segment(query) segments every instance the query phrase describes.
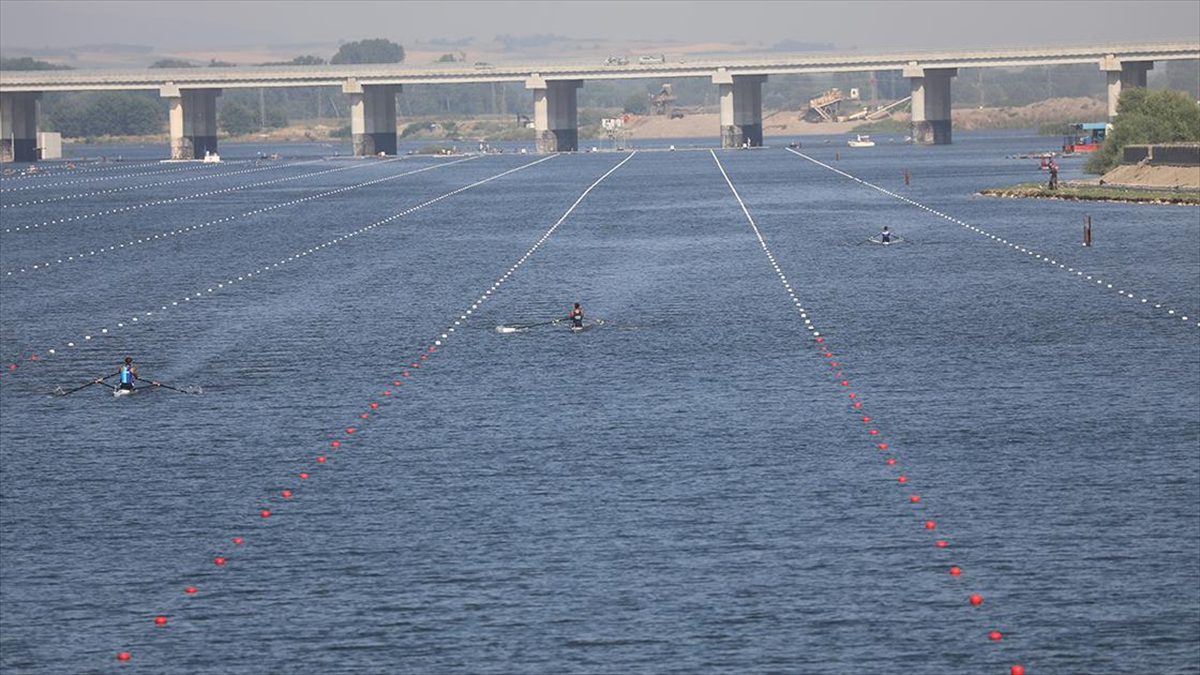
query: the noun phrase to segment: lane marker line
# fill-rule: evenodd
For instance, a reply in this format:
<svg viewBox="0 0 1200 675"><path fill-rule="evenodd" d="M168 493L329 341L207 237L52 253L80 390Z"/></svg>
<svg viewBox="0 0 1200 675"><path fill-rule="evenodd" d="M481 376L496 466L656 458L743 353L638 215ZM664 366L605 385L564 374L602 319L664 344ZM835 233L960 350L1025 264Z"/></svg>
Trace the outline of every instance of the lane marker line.
<svg viewBox="0 0 1200 675"><path fill-rule="evenodd" d="M378 166L378 163L372 164L364 163L330 169L241 185L188 195L157 200L141 204L115 208L97 212L53 219L39 223L5 228L0 233L7 234L29 231L49 225L71 222L131 211L158 205L177 203L201 197L231 193L246 189L265 186L369 166ZM315 161L294 163L288 166L297 166L316 163L324 160L313 160ZM398 161L397 159L387 161Z"/></svg>
<svg viewBox="0 0 1200 675"><path fill-rule="evenodd" d="M5 188L0 188L0 194L4 194L23 191L75 185L94 182L130 178L134 178L186 171L195 171L202 168L210 168L228 164L234 167L247 162L243 160L214 164L193 163L187 166L140 172L86 178L78 180L32 185L24 185L19 187Z"/></svg>
<svg viewBox="0 0 1200 675"><path fill-rule="evenodd" d="M159 312L186 305L201 298L215 294L227 287L276 270L298 260L402 218L414 212L466 191L557 157L559 154L552 154L451 191L383 219L350 232L283 257L275 262L268 262L250 272L213 283L199 290L133 315L129 319L116 321L115 327L106 326L66 343L65 349L73 349L93 340L112 336L119 329L131 328ZM32 362L40 362L51 356L56 356L64 349L63 345L46 349L45 355L36 353L27 358ZM16 362L8 364L7 371L16 370Z"/></svg>
<svg viewBox="0 0 1200 675"><path fill-rule="evenodd" d="M131 191L234 176L258 172L283 169L295 165L292 163L259 167L255 167L169 180L97 190L89 192L61 195L14 203L0 204L0 209L7 209L60 202L80 198L105 195Z"/></svg>
<svg viewBox="0 0 1200 675"><path fill-rule="evenodd" d="M402 177L478 159L483 155L478 155L442 163L434 164L406 172L336 189L233 215L215 219L199 224L155 234L137 235L126 242L103 246L52 260L27 265L17 269L4 272L3 276L50 269L55 266L70 262L82 261L103 254L202 229L206 227L260 214L352 190L385 182Z"/></svg>
<svg viewBox="0 0 1200 675"><path fill-rule="evenodd" d="M847 173L791 148L784 148L789 152L840 175L956 224L985 238L1047 264L1052 268L1074 274L1080 279L1093 280L1093 276L1084 273L1051 256L1040 253L1031 248L996 235L982 228L970 224L896 193ZM1146 296L1129 291L1129 286L1111 283L1095 277L1096 284L1109 290L1115 290L1118 295L1125 299L1140 300L1139 304L1151 304L1151 300ZM1189 314L1164 305L1160 302L1153 302L1154 309L1164 309L1169 317L1187 322L1195 320L1195 326L1200 327L1200 310Z"/></svg>
<svg viewBox="0 0 1200 675"><path fill-rule="evenodd" d="M834 354L826 339L813 325L806 310L797 296L737 190L714 151L710 150L710 154L739 205L761 248L790 298L812 339L830 366L836 385L846 389L852 386L845 374L845 359ZM874 418L863 411L863 403L857 391L848 391L848 397L852 404L849 408L851 414L861 418L861 424L868 426L866 433L872 450L889 453L884 463L894 471L899 471L895 452L889 443L881 440L882 432L873 424ZM927 508L925 501L928 497L912 492L906 492L905 499L918 514L925 513ZM913 489L911 477L901 472L896 478L896 483L904 491ZM924 519L922 526L926 532L935 533L940 526L934 519ZM976 593L969 596L968 603L974 608L982 605L982 596ZM934 541L935 551L943 551L949 546L944 536ZM962 577L962 568L956 565L949 568L949 576L957 580ZM1015 665L1010 668L1010 672L1023 672L1023 666ZM987 638L992 641L998 640L992 634L1000 634L993 630ZM979 597L978 603L973 599Z"/></svg>
<svg viewBox="0 0 1200 675"><path fill-rule="evenodd" d="M557 231L593 189L636 155L636 150L608 170L588 187L550 228L473 303L440 337L414 357L408 367L418 369L433 355L439 353L442 344L479 304L483 302ZM352 440L361 440L362 433L370 429L370 424L386 404L398 402L393 393L407 382L411 385L413 372L404 369L379 395L385 401L371 400L352 424L330 433L322 443L325 448L314 460L318 468L328 468L333 457L345 457L352 448L345 445ZM257 510L258 519L246 516L254 524L241 527L240 532L250 527L269 527L277 516L288 517L293 504L304 503L300 484L293 483L293 477L306 486L316 479L315 470L305 467L297 471L290 471L286 479L266 492L272 497L256 496L253 503L257 505L246 510L251 513ZM184 614L183 603L193 604L200 601L208 587L193 583L172 592L168 601L142 617L148 617L147 628L159 632L180 619ZM204 557L223 573L234 573L238 568L238 557L222 551L228 544L223 545ZM252 538L239 534L227 539L238 549L249 544ZM130 662L133 657L133 649L123 648L114 655L119 662ZM558 155L551 155L512 171L539 163Z"/></svg>

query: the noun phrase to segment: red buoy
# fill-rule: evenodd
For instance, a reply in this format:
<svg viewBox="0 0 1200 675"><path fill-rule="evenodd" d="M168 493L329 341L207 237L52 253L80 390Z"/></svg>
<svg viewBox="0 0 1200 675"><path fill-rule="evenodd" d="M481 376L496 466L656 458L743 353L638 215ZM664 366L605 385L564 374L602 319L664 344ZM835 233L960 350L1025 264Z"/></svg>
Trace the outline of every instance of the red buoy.
<svg viewBox="0 0 1200 675"><path fill-rule="evenodd" d="M936 529L936 525L935 521L927 520L924 524L924 528L928 530L932 530Z"/></svg>
<svg viewBox="0 0 1200 675"><path fill-rule="evenodd" d="M268 509L264 509L260 511L260 516L265 519L271 517L271 513Z"/></svg>
<svg viewBox="0 0 1200 675"><path fill-rule="evenodd" d="M1010 675L1025 675L1025 670L1023 666L1019 665L1013 665L1010 669Z"/></svg>
<svg viewBox="0 0 1200 675"><path fill-rule="evenodd" d="M879 433L879 431L875 429L871 429L868 433L873 436L877 436Z"/></svg>
<svg viewBox="0 0 1200 675"><path fill-rule="evenodd" d="M367 419L369 418L369 414L367 413L362 413L359 415L360 419Z"/></svg>
<svg viewBox="0 0 1200 675"><path fill-rule="evenodd" d="M862 407L862 403L860 402L855 402L852 406L856 409L861 409Z"/></svg>
<svg viewBox="0 0 1200 675"><path fill-rule="evenodd" d="M401 386L402 384L402 382L398 380L395 380L392 382L393 386Z"/></svg>
<svg viewBox="0 0 1200 675"><path fill-rule="evenodd" d="M1002 640L1003 636L1001 632L997 631L991 631L988 635L989 640L994 641L998 641Z"/></svg>
<svg viewBox="0 0 1200 675"><path fill-rule="evenodd" d="M848 394L848 397L851 399L855 399L857 394L852 392Z"/></svg>
<svg viewBox="0 0 1200 675"><path fill-rule="evenodd" d="M380 406L381 405L377 402L370 402L369 407L373 410L378 410Z"/></svg>
<svg viewBox="0 0 1200 675"><path fill-rule="evenodd" d="M945 548L949 545L948 544L945 540L937 540L934 545L938 548Z"/></svg>
<svg viewBox="0 0 1200 675"><path fill-rule="evenodd" d="M911 503L919 503L921 499L918 495L911 495L909 499Z"/></svg>
<svg viewBox="0 0 1200 675"><path fill-rule="evenodd" d="M392 392L390 390L386 390L382 392L382 396L389 397L387 396L391 396Z"/></svg>
<svg viewBox="0 0 1200 675"><path fill-rule="evenodd" d="M289 490L286 489L281 492L281 496L285 499L289 499L292 497L293 493Z"/></svg>
<svg viewBox="0 0 1200 675"><path fill-rule="evenodd" d="M956 577L961 576L962 572L960 568L956 566L952 566L949 570L949 574Z"/></svg>
<svg viewBox="0 0 1200 675"><path fill-rule="evenodd" d="M130 660L131 656L129 652L119 652L116 656L118 661L126 662Z"/></svg>
<svg viewBox="0 0 1200 675"><path fill-rule="evenodd" d="M865 423L869 423L871 420L872 419L868 416L863 415L862 420Z"/></svg>
<svg viewBox="0 0 1200 675"><path fill-rule="evenodd" d="M233 537L232 542L236 545L243 545L245 540L241 537Z"/></svg>
<svg viewBox="0 0 1200 675"><path fill-rule="evenodd" d="M197 593L198 591L197 587L191 586L187 586L189 587L185 588L185 593L189 595L193 595Z"/></svg>
<svg viewBox="0 0 1200 675"><path fill-rule="evenodd" d="M309 474L306 472L300 472L298 475L301 480L306 480L309 478Z"/></svg>
<svg viewBox="0 0 1200 675"><path fill-rule="evenodd" d="M356 429L352 427L348 427L345 431L347 434L351 434L355 433Z"/></svg>
<svg viewBox="0 0 1200 675"><path fill-rule="evenodd" d="M334 449L337 449L341 446L340 441L335 440L330 442L330 447Z"/></svg>
<svg viewBox="0 0 1200 675"><path fill-rule="evenodd" d="M848 380L843 380L839 383L844 387L848 387L850 385L849 384Z"/></svg>
<svg viewBox="0 0 1200 675"><path fill-rule="evenodd" d="M969 601L971 605L976 607L980 606L983 602L982 595L974 594L970 596Z"/></svg>
<svg viewBox="0 0 1200 675"><path fill-rule="evenodd" d="M214 558L214 564L217 566L224 566L226 563L226 559L223 557L218 557Z"/></svg>
<svg viewBox="0 0 1200 675"><path fill-rule="evenodd" d="M886 464L890 466L894 466L896 463L896 459L894 458L889 458L886 460Z"/></svg>
<svg viewBox="0 0 1200 675"><path fill-rule="evenodd" d="M887 443L879 443L878 442L877 447L880 451L887 450L889 448L889 444Z"/></svg>
<svg viewBox="0 0 1200 675"><path fill-rule="evenodd" d="M326 457L324 456L318 456L316 459L317 463L322 464L326 463Z"/></svg>
<svg viewBox="0 0 1200 675"><path fill-rule="evenodd" d="M909 481L905 475L901 475L897 478L897 482L900 484L905 484Z"/></svg>
<svg viewBox="0 0 1200 675"><path fill-rule="evenodd" d="M159 626L163 626L168 623L168 619L164 616L158 616L154 618L154 623Z"/></svg>

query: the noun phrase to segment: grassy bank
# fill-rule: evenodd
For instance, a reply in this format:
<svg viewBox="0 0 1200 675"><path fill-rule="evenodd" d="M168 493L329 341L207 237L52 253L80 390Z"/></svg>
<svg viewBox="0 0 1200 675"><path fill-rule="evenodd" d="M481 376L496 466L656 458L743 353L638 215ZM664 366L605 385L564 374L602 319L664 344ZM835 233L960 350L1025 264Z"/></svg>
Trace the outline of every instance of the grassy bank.
<svg viewBox="0 0 1200 675"><path fill-rule="evenodd" d="M980 195L1013 198L1031 198L1054 199L1077 201L1100 201L1134 203L1200 205L1200 193L1190 191L1134 189L1072 184L1060 184L1057 190L1050 190L1045 184L1026 183L1010 187L1000 188L991 188L980 191Z"/></svg>

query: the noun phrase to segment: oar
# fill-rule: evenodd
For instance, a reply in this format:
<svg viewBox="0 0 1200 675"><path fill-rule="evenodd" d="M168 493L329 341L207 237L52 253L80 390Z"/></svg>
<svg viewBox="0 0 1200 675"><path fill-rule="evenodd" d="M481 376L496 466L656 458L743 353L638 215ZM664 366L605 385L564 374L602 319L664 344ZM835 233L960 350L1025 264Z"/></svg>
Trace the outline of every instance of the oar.
<svg viewBox="0 0 1200 675"><path fill-rule="evenodd" d="M522 329L536 327L553 324L556 324L562 321L564 319L555 319L555 320L536 323L530 324L516 324L509 327Z"/></svg>
<svg viewBox="0 0 1200 675"><path fill-rule="evenodd" d="M198 393L193 391L185 390L181 389L155 381L151 381L152 386L160 387L164 388L181 393L189 394L193 394Z"/></svg>
<svg viewBox="0 0 1200 675"><path fill-rule="evenodd" d="M63 392L60 387L54 394L58 396L65 396L94 385L103 383L101 378L88 383Z"/></svg>

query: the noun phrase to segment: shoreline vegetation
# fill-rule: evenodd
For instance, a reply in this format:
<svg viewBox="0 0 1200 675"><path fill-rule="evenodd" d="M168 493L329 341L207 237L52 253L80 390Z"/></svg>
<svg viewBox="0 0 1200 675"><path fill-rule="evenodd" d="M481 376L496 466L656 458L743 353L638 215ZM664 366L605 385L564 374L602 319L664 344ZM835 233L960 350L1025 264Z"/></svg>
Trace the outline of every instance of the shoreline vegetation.
<svg viewBox="0 0 1200 675"><path fill-rule="evenodd" d="M1117 186L1103 185L1087 182L1068 182L1060 184L1056 190L1050 190L1045 183L1024 183L1009 187L985 189L976 194L989 197L1016 198L1053 199L1072 201L1093 201L1153 204L1200 205L1200 191L1171 188L1159 188L1148 186Z"/></svg>
<svg viewBox="0 0 1200 675"><path fill-rule="evenodd" d="M1067 123L1091 119L1104 112L1100 101L1083 98L1064 98L1047 100L1020 107L986 108L956 108L953 112L953 127L963 130L1028 128L1041 132L1056 131ZM534 130L516 125L513 115L464 115L460 116L420 116L401 119L397 130L401 140L471 143L483 139L489 141L534 141ZM905 111L875 122L804 123L796 110L764 111L764 130L769 137L786 138L791 136L868 134L904 136L908 134L909 116ZM674 119L661 115L633 115L620 138L627 136L631 141L694 138L719 135L719 115L714 112L692 112ZM220 140L230 142L343 142L350 130L344 118L293 120L285 126L244 134L221 133ZM620 109L589 108L580 110L579 138L590 145L609 140L600 123L601 117L621 117ZM164 131L156 134L123 136L105 135L63 137L64 143L110 144L127 143L167 143L167 135ZM1048 143L1056 150L1058 142Z"/></svg>

